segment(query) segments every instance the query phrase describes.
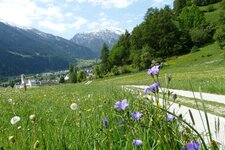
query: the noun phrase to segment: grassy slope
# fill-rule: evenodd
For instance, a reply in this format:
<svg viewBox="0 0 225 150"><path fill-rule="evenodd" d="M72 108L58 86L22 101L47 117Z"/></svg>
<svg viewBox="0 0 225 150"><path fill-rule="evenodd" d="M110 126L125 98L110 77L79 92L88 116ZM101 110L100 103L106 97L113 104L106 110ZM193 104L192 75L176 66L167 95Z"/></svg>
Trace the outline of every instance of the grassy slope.
<svg viewBox="0 0 225 150"><path fill-rule="evenodd" d="M220 50L217 44L214 43L201 48L200 47L200 51L181 56L177 58L171 58L165 63L163 68L160 73L161 86L165 86L165 75L171 74L173 75L173 79L171 83L170 88L191 90L191 84L195 91L199 91L198 90L201 85L202 91L207 92L214 93L225 94L225 67L224 69L225 64L225 60L224 51ZM139 85L151 85L154 81L147 74L147 70L142 72L128 75L123 75L116 77L112 77L100 80L102 82L107 82L120 85L127 85L125 84L132 85L132 84Z"/></svg>
<svg viewBox="0 0 225 150"><path fill-rule="evenodd" d="M211 12L207 12L205 13L206 21L211 23L212 24L216 24L214 23L218 22L220 13L225 13L225 12L221 7L221 2L220 2L206 6L200 7L200 9L204 11L205 10L207 10L207 8L212 7L215 9L215 10Z"/></svg>

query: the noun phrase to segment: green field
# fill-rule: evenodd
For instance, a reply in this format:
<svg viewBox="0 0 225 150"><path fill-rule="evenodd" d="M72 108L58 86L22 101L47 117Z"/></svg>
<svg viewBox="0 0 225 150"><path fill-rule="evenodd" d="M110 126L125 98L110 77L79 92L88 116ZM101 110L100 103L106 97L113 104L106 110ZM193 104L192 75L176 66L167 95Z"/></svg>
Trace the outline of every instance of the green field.
<svg viewBox="0 0 225 150"><path fill-rule="evenodd" d="M203 92L222 94L225 94L225 52L219 49L218 45L215 43L206 46L202 48L197 52L188 54L183 56L171 58L164 63L163 68L160 73L160 78L162 87L165 87L165 76L172 74L173 78L169 88L189 90L198 91L200 86ZM153 82L147 74L147 70L142 72L128 75L123 75L116 77L112 77L101 80L101 82L111 82L115 84L122 85L151 85Z"/></svg>
<svg viewBox="0 0 225 150"><path fill-rule="evenodd" d="M29 89L26 92L22 89L1 89L0 94L1 123L0 126L0 147L4 149L32 149L36 140L39 140L39 149L127 149L136 149L136 147L132 142L135 138L144 141L140 149L178 149L193 139L198 139L196 136L192 135L189 129L177 119L171 121L167 121L167 113L155 108L150 100L137 98L136 96L122 90L109 82L94 82L89 85L82 83L75 85L70 84L55 86L48 86L39 88ZM127 98L129 105L124 111L119 110L114 108L116 101L120 101ZM139 121L135 121L130 113L140 111L143 115ZM22 119L14 125L10 124L10 119L15 116L18 116ZM104 127L101 119L105 116L108 120L108 126ZM34 123L28 117L33 114L37 115ZM69 107L73 103L77 103L77 109L73 110ZM15 141L10 142L7 138L14 135ZM124 121L124 124L119 124L120 119ZM7 100L12 98L12 102ZM178 130L178 124L180 127Z"/></svg>
<svg viewBox="0 0 225 150"><path fill-rule="evenodd" d="M179 149L192 140L201 140L181 121L179 117L171 121L167 121L167 113L155 107L151 101L132 93L123 91L120 85L150 85L155 81L144 71L139 73L117 76L94 80L91 84L87 85L83 82L78 84L65 84L54 86L46 86L37 88L29 89L26 92L22 89L14 89L8 88L4 89L0 89L0 107L1 111L0 138L0 147L3 149L32 149L38 139L38 149L135 149ZM166 76L171 73L173 77L171 85L171 88L192 90L192 86L196 92L200 86L203 92L207 92L225 94L225 85L224 52L219 49L216 43L200 48L200 51L175 58L171 58L165 62L159 76L161 82L161 86L165 87ZM127 98L129 105L124 112L114 108L115 103ZM131 114L138 111L144 114L139 121L135 121ZM10 124L10 119L15 116L18 116L22 119L14 125ZM132 143L134 139L140 139L144 143L140 146L136 146ZM105 127L102 121L103 117L107 117L108 125ZM33 114L37 115L34 123L28 117ZM77 109L73 110L69 107L73 103L77 103ZM14 136L14 140L8 141L9 136ZM118 124L122 120L126 122L123 124ZM8 101L12 98L12 102Z"/></svg>

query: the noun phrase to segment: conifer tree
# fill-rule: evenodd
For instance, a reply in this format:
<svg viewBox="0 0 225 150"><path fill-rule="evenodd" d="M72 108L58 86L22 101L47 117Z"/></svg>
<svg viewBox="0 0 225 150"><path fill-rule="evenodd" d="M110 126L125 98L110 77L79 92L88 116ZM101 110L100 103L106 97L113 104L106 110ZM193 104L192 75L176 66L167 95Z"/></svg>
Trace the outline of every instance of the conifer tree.
<svg viewBox="0 0 225 150"><path fill-rule="evenodd" d="M107 74L110 69L109 55L109 51L108 46L104 43L102 47L101 54L101 58L100 56L101 60L101 64L102 66L101 65L102 69L102 73Z"/></svg>

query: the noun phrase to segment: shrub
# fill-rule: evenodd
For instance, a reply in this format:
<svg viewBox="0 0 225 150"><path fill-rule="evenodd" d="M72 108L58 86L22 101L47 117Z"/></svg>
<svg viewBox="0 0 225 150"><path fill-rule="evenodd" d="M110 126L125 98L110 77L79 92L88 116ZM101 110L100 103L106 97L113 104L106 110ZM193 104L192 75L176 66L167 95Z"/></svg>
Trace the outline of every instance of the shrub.
<svg viewBox="0 0 225 150"><path fill-rule="evenodd" d="M131 73L131 69L132 70L130 66L126 65L125 65L121 67L120 70L121 74Z"/></svg>
<svg viewBox="0 0 225 150"><path fill-rule="evenodd" d="M65 80L63 76L61 76L59 82L60 83L65 83Z"/></svg>
<svg viewBox="0 0 225 150"><path fill-rule="evenodd" d="M119 75L120 74L119 69L117 66L114 66L111 70L112 74L115 75Z"/></svg>
<svg viewBox="0 0 225 150"><path fill-rule="evenodd" d="M78 72L78 77L77 77L79 82L85 81L86 79L86 72L83 70L82 70Z"/></svg>

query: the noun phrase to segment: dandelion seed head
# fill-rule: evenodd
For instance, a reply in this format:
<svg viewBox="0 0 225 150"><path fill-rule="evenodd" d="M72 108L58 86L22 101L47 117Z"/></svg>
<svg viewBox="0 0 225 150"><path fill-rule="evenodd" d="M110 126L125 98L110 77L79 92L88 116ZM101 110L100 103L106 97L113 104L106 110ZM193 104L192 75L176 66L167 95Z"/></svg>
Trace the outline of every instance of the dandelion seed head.
<svg viewBox="0 0 225 150"><path fill-rule="evenodd" d="M22 119L18 116L14 116L11 120L12 121L10 121L12 125L13 125L20 121Z"/></svg>
<svg viewBox="0 0 225 150"><path fill-rule="evenodd" d="M72 103L70 106L70 107L72 110L76 110L77 108L77 104L76 103Z"/></svg>

